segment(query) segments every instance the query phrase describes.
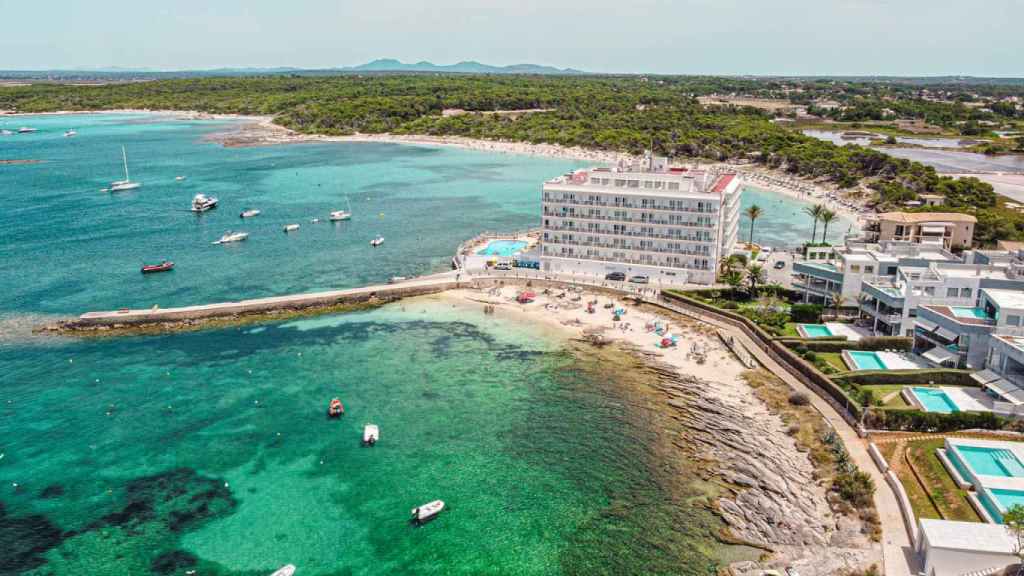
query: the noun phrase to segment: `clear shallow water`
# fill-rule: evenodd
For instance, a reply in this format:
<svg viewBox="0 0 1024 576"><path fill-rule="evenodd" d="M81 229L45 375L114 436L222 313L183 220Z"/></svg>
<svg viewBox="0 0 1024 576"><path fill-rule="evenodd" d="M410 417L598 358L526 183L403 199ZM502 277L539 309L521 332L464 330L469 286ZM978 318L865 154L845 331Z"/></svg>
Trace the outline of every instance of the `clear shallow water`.
<svg viewBox="0 0 1024 576"><path fill-rule="evenodd" d="M679 437L662 398L620 379L614 369L589 370L533 328L422 301L371 312L157 337L92 340L37 346L6 346L0 364L5 377L0 393L0 503L0 549L17 551L7 559L13 574L173 574L266 574L288 562L298 564L301 574L544 574L713 573L715 546L709 535L720 526L685 484L696 479L676 452L666 456L658 447ZM425 528L411 528L405 521L410 507L442 497L451 509ZM361 427L369 421L381 425L381 440L373 449L360 447ZM331 396L341 396L348 414L338 422L324 417Z"/></svg>
<svg viewBox="0 0 1024 576"><path fill-rule="evenodd" d="M1012 452L1006 449L968 446L957 446L957 451L975 473L981 475L1005 477L1024 477L1024 467Z"/></svg>
<svg viewBox="0 0 1024 576"><path fill-rule="evenodd" d="M777 248L802 246L806 242L810 241L813 228L813 219L803 212L803 208L811 204L785 195L752 187L746 185L743 192L741 211L755 203L762 208L763 214L754 223L754 242ZM852 230L855 222L843 217L838 217L830 223L828 231L828 240L833 243L839 243L847 232ZM746 243L750 236L750 220L741 212L738 239ZM815 235L819 242L823 231L823 226L819 221Z"/></svg>
<svg viewBox="0 0 1024 576"><path fill-rule="evenodd" d="M829 131L823 130L802 130L803 134L810 136L839 145L854 144L865 146L869 145L872 139L868 137L847 138L842 138L842 132ZM921 138L897 136L896 141L900 143L936 148L958 148L963 147L959 139L949 138ZM885 138L885 135L879 135L875 138Z"/></svg>

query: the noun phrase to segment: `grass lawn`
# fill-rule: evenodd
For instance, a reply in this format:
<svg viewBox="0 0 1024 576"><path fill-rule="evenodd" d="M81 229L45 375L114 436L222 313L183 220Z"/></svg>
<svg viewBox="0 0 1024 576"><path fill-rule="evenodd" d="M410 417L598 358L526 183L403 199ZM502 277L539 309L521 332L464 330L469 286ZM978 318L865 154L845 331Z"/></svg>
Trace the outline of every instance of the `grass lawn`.
<svg viewBox="0 0 1024 576"><path fill-rule="evenodd" d="M796 328L797 324L793 322L787 322L784 327L782 332L782 336L784 337L801 338Z"/></svg>
<svg viewBox="0 0 1024 576"><path fill-rule="evenodd" d="M817 352L816 356L823 359L839 371L845 372L849 369L843 361L840 352Z"/></svg>
<svg viewBox="0 0 1024 576"><path fill-rule="evenodd" d="M960 489L954 482L938 458L935 450L943 446L943 440L939 438L908 443L906 448L908 457L924 483L924 488L919 484L908 468L899 476L908 492L915 511L920 517L931 518L944 517L949 520L976 522L981 521L966 497L966 491ZM926 494L932 495L930 500Z"/></svg>
<svg viewBox="0 0 1024 576"><path fill-rule="evenodd" d="M898 393L905 385L886 385L860 385L861 389L871 391L877 399L881 400L890 395L896 393L894 397L889 401L883 404L888 407L905 407L908 405Z"/></svg>

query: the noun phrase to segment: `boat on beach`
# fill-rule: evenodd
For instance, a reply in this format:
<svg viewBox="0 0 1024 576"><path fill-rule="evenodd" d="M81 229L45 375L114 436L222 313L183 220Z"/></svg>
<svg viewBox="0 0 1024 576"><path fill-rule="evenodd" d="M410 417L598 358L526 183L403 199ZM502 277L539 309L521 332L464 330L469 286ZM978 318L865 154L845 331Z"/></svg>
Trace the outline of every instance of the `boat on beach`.
<svg viewBox="0 0 1024 576"><path fill-rule="evenodd" d="M240 218L248 218L258 216L262 212L257 209L248 209L240 212Z"/></svg>
<svg viewBox="0 0 1024 576"><path fill-rule="evenodd" d="M110 192L116 192L136 189L140 187L142 183L131 181L129 174L125 147L122 146L123 165L125 178L121 181L112 182L108 190Z"/></svg>
<svg viewBox="0 0 1024 576"><path fill-rule="evenodd" d="M216 208L219 200L215 197L207 197L206 195L199 193L193 199L191 209L192 212L201 213Z"/></svg>
<svg viewBox="0 0 1024 576"><path fill-rule="evenodd" d="M374 424L368 424L364 426L363 437L363 444L367 446L374 446L379 438L379 427Z"/></svg>
<svg viewBox="0 0 1024 576"><path fill-rule="evenodd" d="M298 224L286 224L283 228L284 232L286 232L286 233L298 230L301 226Z"/></svg>
<svg viewBox="0 0 1024 576"><path fill-rule="evenodd" d="M165 260L159 264L149 265L143 265L140 271L144 274L163 272L172 270L174 267L174 262Z"/></svg>
<svg viewBox="0 0 1024 576"><path fill-rule="evenodd" d="M269 576L293 576L296 570L296 566L289 564L282 567Z"/></svg>
<svg viewBox="0 0 1024 576"><path fill-rule="evenodd" d="M240 242L246 240L250 234L243 232L234 232L228 231L218 240L213 242L213 244L224 244Z"/></svg>
<svg viewBox="0 0 1024 576"><path fill-rule="evenodd" d="M344 415L344 407L339 398L334 398L329 402L328 413L329 418L337 418Z"/></svg>
<svg viewBox="0 0 1024 576"><path fill-rule="evenodd" d="M412 509L411 514L411 521L417 524L422 524L435 518L445 507L445 503L441 500L436 500Z"/></svg>
<svg viewBox="0 0 1024 576"><path fill-rule="evenodd" d="M370 241L370 245L374 247L376 247L382 245L385 239L381 236L379 236Z"/></svg>

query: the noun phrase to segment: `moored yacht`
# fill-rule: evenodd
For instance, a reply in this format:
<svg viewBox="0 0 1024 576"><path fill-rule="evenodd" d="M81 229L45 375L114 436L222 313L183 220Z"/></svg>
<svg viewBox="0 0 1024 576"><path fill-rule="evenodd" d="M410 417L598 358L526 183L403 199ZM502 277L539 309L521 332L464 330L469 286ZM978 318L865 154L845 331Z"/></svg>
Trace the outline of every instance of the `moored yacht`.
<svg viewBox="0 0 1024 576"><path fill-rule="evenodd" d="M240 218L248 218L257 216L262 212L257 209L247 209L240 213Z"/></svg>
<svg viewBox="0 0 1024 576"><path fill-rule="evenodd" d="M111 192L125 191L139 188L141 184L140 182L131 182L129 174L125 147L122 145L123 166L124 168L125 180L112 182L108 190Z"/></svg>
<svg viewBox="0 0 1024 576"><path fill-rule="evenodd" d="M77 135L79 133L73 129L69 129L71 130L67 130L64 134L64 137L72 137Z"/></svg>
<svg viewBox="0 0 1024 576"><path fill-rule="evenodd" d="M352 216L350 212L343 210L335 211L330 213L330 221L343 221L350 220Z"/></svg>
<svg viewBox="0 0 1024 576"><path fill-rule="evenodd" d="M37 132L38 130L34 128L26 127L21 127L23 128L19 128L17 132L20 134L24 134Z"/></svg>
<svg viewBox="0 0 1024 576"><path fill-rule="evenodd" d="M204 212L212 209L216 207L218 203L218 199L215 197L209 197L200 193L193 198L191 210L198 213Z"/></svg>
<svg viewBox="0 0 1024 576"><path fill-rule="evenodd" d="M228 231L218 240L213 242L213 244L222 244L233 243L243 241L248 238L249 234L244 232L234 232Z"/></svg>
<svg viewBox="0 0 1024 576"><path fill-rule="evenodd" d="M284 232L292 232L297 230L301 227L300 226L299 224L288 224L283 227Z"/></svg>
<svg viewBox="0 0 1024 576"><path fill-rule="evenodd" d="M379 246L383 244L384 240L383 236L379 236L370 241L370 245L374 247L375 247Z"/></svg>

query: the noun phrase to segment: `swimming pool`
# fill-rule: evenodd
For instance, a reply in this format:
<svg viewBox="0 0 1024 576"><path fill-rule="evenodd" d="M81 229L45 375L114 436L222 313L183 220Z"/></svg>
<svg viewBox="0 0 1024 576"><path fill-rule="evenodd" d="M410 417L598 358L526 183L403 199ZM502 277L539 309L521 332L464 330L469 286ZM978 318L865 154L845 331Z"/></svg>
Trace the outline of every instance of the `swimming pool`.
<svg viewBox="0 0 1024 576"><path fill-rule="evenodd" d="M910 390L927 412L947 413L960 412L958 405L942 390L920 387L913 387Z"/></svg>
<svg viewBox="0 0 1024 576"><path fill-rule="evenodd" d="M984 309L972 307L955 307L950 307L955 317L960 318L990 319L986 314Z"/></svg>
<svg viewBox="0 0 1024 576"><path fill-rule="evenodd" d="M868 351L857 351L849 350L844 351L853 364L852 368L855 370L883 370L887 368L885 364L881 359L876 352Z"/></svg>
<svg viewBox="0 0 1024 576"><path fill-rule="evenodd" d="M834 335L827 325L821 324L797 324L797 331L805 338L813 338L830 337Z"/></svg>
<svg viewBox="0 0 1024 576"><path fill-rule="evenodd" d="M1024 491L1008 489L992 488L981 490L980 499L985 508L996 522L1003 523L1003 513L1015 505L1020 505L1024 506Z"/></svg>
<svg viewBox="0 0 1024 576"><path fill-rule="evenodd" d="M1016 456L1009 450L1002 448L994 448L975 446L957 445L956 450L957 455L964 460L975 473L980 475L1006 477L1024 477L1024 466Z"/></svg>
<svg viewBox="0 0 1024 576"><path fill-rule="evenodd" d="M504 240L493 240L485 247L477 252L478 255L489 255L505 257L510 257L522 251L528 245L526 241Z"/></svg>

